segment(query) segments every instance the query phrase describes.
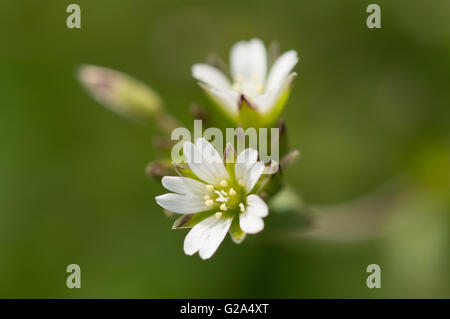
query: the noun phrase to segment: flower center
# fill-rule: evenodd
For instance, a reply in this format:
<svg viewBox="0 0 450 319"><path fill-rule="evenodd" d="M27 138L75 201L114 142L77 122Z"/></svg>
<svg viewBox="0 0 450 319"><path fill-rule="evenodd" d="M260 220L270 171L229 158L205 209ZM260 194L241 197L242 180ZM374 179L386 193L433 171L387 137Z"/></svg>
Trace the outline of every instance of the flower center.
<svg viewBox="0 0 450 319"><path fill-rule="evenodd" d="M225 215L230 217L242 211L245 207L244 205L246 196L245 183L242 181L235 182L233 181L223 180L217 185L206 185L207 190L208 194L204 196L205 204L207 206L212 208L210 209L217 209L215 216L219 218Z"/></svg>
<svg viewBox="0 0 450 319"><path fill-rule="evenodd" d="M255 97L263 93L264 91L263 79L256 75L252 75L250 78L246 78L240 75L236 75L234 79L234 83L232 85L232 89L237 92L242 93L249 96L250 97Z"/></svg>

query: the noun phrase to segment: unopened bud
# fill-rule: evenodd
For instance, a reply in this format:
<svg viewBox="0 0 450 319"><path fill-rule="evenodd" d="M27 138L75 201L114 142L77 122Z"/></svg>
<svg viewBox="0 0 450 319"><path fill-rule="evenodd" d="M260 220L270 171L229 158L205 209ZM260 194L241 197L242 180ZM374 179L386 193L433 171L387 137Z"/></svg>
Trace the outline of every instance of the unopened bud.
<svg viewBox="0 0 450 319"><path fill-rule="evenodd" d="M300 151L296 150L293 150L283 157L280 163L280 165L282 168L286 168L288 166L292 164L298 159L300 155Z"/></svg>
<svg viewBox="0 0 450 319"><path fill-rule="evenodd" d="M161 109L162 103L161 99L156 92L141 82L121 72L102 67L90 65L85 65L80 67L78 77L80 82L97 101L109 109L128 118L140 121L144 120L152 119L158 114Z"/></svg>

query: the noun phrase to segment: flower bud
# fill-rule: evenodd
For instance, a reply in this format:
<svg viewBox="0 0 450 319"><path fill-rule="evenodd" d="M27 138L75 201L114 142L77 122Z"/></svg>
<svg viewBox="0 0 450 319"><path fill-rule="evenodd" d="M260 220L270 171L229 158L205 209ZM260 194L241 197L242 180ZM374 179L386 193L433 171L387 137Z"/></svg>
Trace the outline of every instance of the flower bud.
<svg viewBox="0 0 450 319"><path fill-rule="evenodd" d="M90 65L84 65L79 68L78 77L80 82L93 97L101 104L113 111L130 119L141 121L152 119L160 112L162 104L161 99L157 93L141 82L121 72L102 67Z"/></svg>

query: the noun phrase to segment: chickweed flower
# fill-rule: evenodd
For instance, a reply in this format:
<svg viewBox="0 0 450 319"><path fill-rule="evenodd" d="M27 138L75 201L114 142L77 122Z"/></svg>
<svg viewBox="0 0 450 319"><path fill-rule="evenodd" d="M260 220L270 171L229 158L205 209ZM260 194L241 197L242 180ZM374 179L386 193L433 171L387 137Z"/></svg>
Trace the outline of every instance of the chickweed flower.
<svg viewBox="0 0 450 319"><path fill-rule="evenodd" d="M233 46L230 52L230 66L231 80L223 72L213 66L201 63L193 65L192 70L193 77L198 80L200 85L211 99L235 122L242 122L243 120L240 115L243 102L257 112L261 118L260 124L264 125L276 119L281 112L289 96L291 84L297 73L291 71L298 62L297 52L293 50L287 51L276 59L268 72L267 52L264 43L259 39L255 38L248 41L240 41Z"/></svg>
<svg viewBox="0 0 450 319"><path fill-rule="evenodd" d="M272 50L268 53L261 39L254 38L248 41L239 41L230 50L230 73L217 61L209 61L214 65L200 63L192 66L192 74L206 93L232 122L231 126L244 129L240 135L232 128L240 144L253 136L267 140L265 145L260 142L247 144L259 149L247 148L237 154L229 143L226 148L223 157L205 138L198 138L193 142L174 143L176 129L190 130L182 128L180 124L169 112L159 94L145 84L122 72L94 65L83 65L78 70L78 80L90 95L108 109L126 118L158 127L164 135L153 138L154 146L163 152L163 158L149 163L146 169L147 175L158 179L169 192L155 197L157 204L164 208L166 215L180 214L171 229L190 229L184 241L183 250L188 256L198 252L202 259L211 258L229 232L232 241L239 244L250 234L261 232L264 228L264 218L270 213L266 202L271 201L272 212L287 210L299 204L291 199L296 196L278 199L278 207L272 204L284 186L280 168L284 169L298 158L300 152L288 149L284 120L279 117L290 94L292 82L296 75L292 70L298 62L297 52L292 49L275 58ZM197 107L192 109L193 118L212 122L207 125L215 137L223 135L220 129L213 127L214 119ZM271 156L277 154L266 166L263 161L267 156L270 148ZM270 135L263 135L261 128L270 128ZM271 131L276 121L278 130ZM182 148L181 163L177 160Z"/></svg>
<svg viewBox="0 0 450 319"><path fill-rule="evenodd" d="M174 223L174 228L192 228L186 237L184 243L184 252L189 255L199 252L201 259L208 259L213 255L228 232L231 236L234 242L239 243L243 241L247 233L252 234L262 231L264 227L263 218L268 215L268 205L253 191L265 168L264 163L257 160L259 152L250 148L243 150L234 161L229 161L230 156L234 158L234 151L226 150L226 163L210 143L203 138L199 138L194 143L188 142L183 143L183 152L191 173L191 177L181 176L163 176L162 185L168 190L172 192L156 197L156 202L165 209L178 214L185 214Z"/></svg>

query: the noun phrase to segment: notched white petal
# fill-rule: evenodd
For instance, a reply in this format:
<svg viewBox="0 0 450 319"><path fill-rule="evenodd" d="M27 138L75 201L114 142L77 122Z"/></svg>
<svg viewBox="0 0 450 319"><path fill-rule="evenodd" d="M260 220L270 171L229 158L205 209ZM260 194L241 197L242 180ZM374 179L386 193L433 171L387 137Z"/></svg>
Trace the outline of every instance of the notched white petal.
<svg viewBox="0 0 450 319"><path fill-rule="evenodd" d="M216 179L214 171L210 170L208 166L203 164L203 155L197 147L191 142L188 141L183 143L183 153L186 158L187 163L190 168L197 177L209 184L215 184Z"/></svg>
<svg viewBox="0 0 450 319"><path fill-rule="evenodd" d="M240 226L243 231L251 234L258 233L264 229L264 222L262 218L268 216L268 207L266 203L258 196L254 194L247 196L247 206L244 212L240 214L239 219Z"/></svg>
<svg viewBox="0 0 450 319"><path fill-rule="evenodd" d="M255 163L254 162L253 166L249 167L247 173L245 186L248 194L253 188L260 178L263 173L265 169L265 166L263 162L260 161Z"/></svg>
<svg viewBox="0 0 450 319"><path fill-rule="evenodd" d="M189 232L185 238L183 247L184 251L187 255L192 255L198 251L201 247L203 243L203 239L208 228L213 225L214 221L211 217L209 217L194 226Z"/></svg>
<svg viewBox="0 0 450 319"><path fill-rule="evenodd" d="M203 84L204 83L199 83L199 85L206 93L218 106L222 108L222 110L232 118L235 118L238 114L238 96L239 98L238 92L234 91L230 89L220 89L209 87Z"/></svg>
<svg viewBox="0 0 450 319"><path fill-rule="evenodd" d="M219 70L211 65L199 63L192 66L192 74L194 78L216 89L229 89L231 85L229 79Z"/></svg>
<svg viewBox="0 0 450 319"><path fill-rule="evenodd" d="M184 243L184 250L186 254L191 255L198 251L201 258L206 259L210 258L215 252L226 235L230 227L232 220L231 218L218 218L214 215L207 218L193 227L186 237Z"/></svg>
<svg viewBox="0 0 450 319"><path fill-rule="evenodd" d="M203 164L205 170L208 170L212 175L215 181L211 184L217 184L224 180L226 180L230 178L229 174L224 165L222 158L212 144L207 141L207 140L203 138L198 138L195 143L195 147L197 148L198 153L202 154L202 160L201 164Z"/></svg>
<svg viewBox="0 0 450 319"><path fill-rule="evenodd" d="M232 220L231 218L222 218L218 219L219 223L210 228L208 236L204 239L204 243L200 249L199 252L200 257L204 260L210 258L214 254L225 237L230 227ZM213 218L217 219L214 215Z"/></svg>
<svg viewBox="0 0 450 319"><path fill-rule="evenodd" d="M290 50L281 55L274 63L271 69L267 78L266 87L266 91L269 91L273 89L282 85L282 83L297 63L299 59L296 51Z"/></svg>
<svg viewBox="0 0 450 319"><path fill-rule="evenodd" d="M240 41L233 46L230 52L230 62L231 72L234 81L252 80L253 77L256 77L262 81L264 80L267 70L267 55L264 43L259 39L255 38L248 41Z"/></svg>
<svg viewBox="0 0 450 319"><path fill-rule="evenodd" d="M257 195L252 194L252 195L247 196L247 210L249 213L259 217L264 217L268 216L269 208L268 210L268 205Z"/></svg>
<svg viewBox="0 0 450 319"><path fill-rule="evenodd" d="M264 228L264 224L263 219L255 215L251 214L247 211L245 212L240 214L239 219L240 226L243 231L250 234L254 234L259 232L263 230Z"/></svg>
<svg viewBox="0 0 450 319"><path fill-rule="evenodd" d="M267 113L271 111L279 101L283 95L290 87L294 79L298 74L294 72L289 74L286 78L283 79L280 86L276 86L265 93L254 98L254 102L258 109L263 113Z"/></svg>
<svg viewBox="0 0 450 319"><path fill-rule="evenodd" d="M206 193L206 189L205 184L192 178L176 176L164 176L161 181L163 186L168 190L180 194L187 194L196 195L201 197Z"/></svg>
<svg viewBox="0 0 450 319"><path fill-rule="evenodd" d="M257 161L258 157L258 151L251 148L247 148L241 152L240 152L236 160L236 163L234 167L234 173L240 185L245 187L247 190L249 187L253 188L254 184L250 183L250 175L251 169Z"/></svg>
<svg viewBox="0 0 450 319"><path fill-rule="evenodd" d="M174 213L183 214L187 214L200 212L205 211L209 209L200 198L179 194L171 193L161 195L155 197L156 202L162 207Z"/></svg>

